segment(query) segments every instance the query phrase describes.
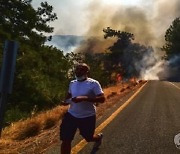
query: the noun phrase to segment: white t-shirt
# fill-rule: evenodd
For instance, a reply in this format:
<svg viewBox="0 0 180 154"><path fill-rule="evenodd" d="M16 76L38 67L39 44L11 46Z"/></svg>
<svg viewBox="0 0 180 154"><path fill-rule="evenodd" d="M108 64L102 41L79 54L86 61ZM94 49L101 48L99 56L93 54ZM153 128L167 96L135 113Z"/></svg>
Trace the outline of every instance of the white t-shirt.
<svg viewBox="0 0 180 154"><path fill-rule="evenodd" d="M69 92L72 96L72 98L75 97L79 96L83 96L94 97L100 94L104 94L103 93L102 89L98 81L95 80L91 78L87 78L87 80L81 82L76 80L71 81L69 87ZM95 115L96 109L95 104L94 106L93 102L88 102L84 101L84 102L75 103L71 101L70 106L68 110L69 113L75 117L80 118L89 117Z"/></svg>

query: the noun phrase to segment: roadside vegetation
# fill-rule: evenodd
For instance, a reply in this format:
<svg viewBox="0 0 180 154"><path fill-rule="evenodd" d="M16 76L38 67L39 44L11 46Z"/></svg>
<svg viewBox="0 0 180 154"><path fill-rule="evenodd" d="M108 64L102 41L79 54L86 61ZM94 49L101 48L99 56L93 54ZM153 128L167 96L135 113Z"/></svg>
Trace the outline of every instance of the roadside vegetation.
<svg viewBox="0 0 180 154"><path fill-rule="evenodd" d="M42 153L46 151L47 149L55 144L59 144L59 138L58 140L59 132L59 126L61 122L61 119L63 115L67 110L68 106L63 106L59 105L51 110L37 114L32 117L25 120L16 122L5 128L3 132L2 137L0 141L0 153L36 153ZM101 118L101 117L108 112L105 111L107 111L117 104L118 102L123 103L124 99L124 97L128 94L137 90L141 85L145 83L145 81L140 81L138 82L134 80L122 83L118 83L117 85L111 86L107 88L103 89L106 98L106 102L97 106L97 119Z"/></svg>

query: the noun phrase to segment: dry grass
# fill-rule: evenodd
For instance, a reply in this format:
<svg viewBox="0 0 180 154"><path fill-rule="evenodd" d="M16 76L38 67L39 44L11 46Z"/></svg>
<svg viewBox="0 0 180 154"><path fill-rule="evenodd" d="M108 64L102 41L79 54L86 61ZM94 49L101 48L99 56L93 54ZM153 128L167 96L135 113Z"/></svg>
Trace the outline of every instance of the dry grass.
<svg viewBox="0 0 180 154"><path fill-rule="evenodd" d="M38 134L44 130L52 127L55 125L67 110L67 107L63 106L57 106L57 107L53 109L46 112L43 112L39 114L38 115L27 119L23 121L21 121L11 124L12 125L8 127L3 130L2 137L4 139L18 140L22 140L26 138L34 136Z"/></svg>
<svg viewBox="0 0 180 154"><path fill-rule="evenodd" d="M118 101L131 91L135 90L136 89L144 83L146 81L143 81L138 83L134 82L125 83L121 84L122 83L115 85L117 86L114 86L104 89L105 97L106 95L106 101L103 105L102 103L98 108L97 106L97 117L101 117L104 113L104 111L105 111L116 104Z"/></svg>
<svg viewBox="0 0 180 154"><path fill-rule="evenodd" d="M68 106L57 106L57 107L53 109L43 113L41 113L37 115L26 120L17 122L8 127L4 129L2 134L2 138L0 141L0 153L19 153L23 152L28 153L38 153L42 152L42 150L47 148L47 144L49 146L55 143L59 142L58 134L59 136L59 126L62 117L67 110ZM107 101L103 104L102 104L97 107L97 118L103 115L104 111L106 110L115 104L122 97L132 90L135 89L145 82L141 82L138 85L134 83L118 84L116 86L112 86L108 88L104 89L105 96Z"/></svg>

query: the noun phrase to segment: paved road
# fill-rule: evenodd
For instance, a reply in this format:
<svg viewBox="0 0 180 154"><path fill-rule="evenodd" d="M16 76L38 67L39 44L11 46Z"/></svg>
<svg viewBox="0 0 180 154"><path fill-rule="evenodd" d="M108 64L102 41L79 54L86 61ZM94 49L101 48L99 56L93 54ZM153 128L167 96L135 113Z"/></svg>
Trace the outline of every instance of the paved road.
<svg viewBox="0 0 180 154"><path fill-rule="evenodd" d="M88 154L92 153L103 154L144 154L148 153L157 154L171 154L180 153L180 150L177 149L174 144L174 136L180 132L180 83L176 82L172 83L165 81L149 81L143 89L123 111L103 130L104 135L103 142L102 146L96 151L92 151L92 144L90 143L82 149L79 153L82 154Z"/></svg>

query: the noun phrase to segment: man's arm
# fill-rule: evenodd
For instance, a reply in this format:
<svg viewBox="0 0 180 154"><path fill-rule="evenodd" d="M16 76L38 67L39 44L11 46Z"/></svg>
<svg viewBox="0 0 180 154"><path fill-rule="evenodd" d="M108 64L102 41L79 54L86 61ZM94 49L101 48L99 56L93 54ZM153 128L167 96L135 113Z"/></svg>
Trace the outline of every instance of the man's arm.
<svg viewBox="0 0 180 154"><path fill-rule="evenodd" d="M95 103L97 102L102 103L104 103L105 99L105 97L103 93L101 94L100 94L94 97L82 96L80 96L72 98L72 101L76 103L78 103L84 101Z"/></svg>
<svg viewBox="0 0 180 154"><path fill-rule="evenodd" d="M87 101L92 102L96 103L94 102L104 103L105 102L105 98L104 94L101 94L97 95L97 96L93 98L89 97L88 96Z"/></svg>

